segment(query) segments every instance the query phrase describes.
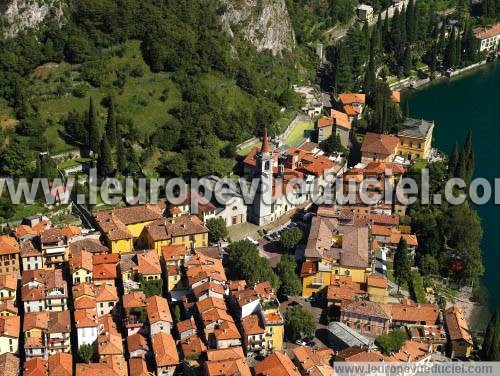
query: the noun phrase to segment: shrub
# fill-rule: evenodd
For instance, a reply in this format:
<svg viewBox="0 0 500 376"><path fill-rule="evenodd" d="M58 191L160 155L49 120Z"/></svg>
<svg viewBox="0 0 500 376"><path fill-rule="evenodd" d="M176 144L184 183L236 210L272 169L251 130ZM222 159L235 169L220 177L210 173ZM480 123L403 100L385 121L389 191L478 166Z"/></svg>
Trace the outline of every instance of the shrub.
<svg viewBox="0 0 500 376"><path fill-rule="evenodd" d="M425 292L423 284L423 280L418 270L411 270L410 275L410 279L409 288L413 299L418 303L427 303L426 293Z"/></svg>
<svg viewBox="0 0 500 376"><path fill-rule="evenodd" d="M401 330L394 330L387 334L383 334L376 338L375 343L382 353L386 355L399 351L404 344L407 339L407 335Z"/></svg>

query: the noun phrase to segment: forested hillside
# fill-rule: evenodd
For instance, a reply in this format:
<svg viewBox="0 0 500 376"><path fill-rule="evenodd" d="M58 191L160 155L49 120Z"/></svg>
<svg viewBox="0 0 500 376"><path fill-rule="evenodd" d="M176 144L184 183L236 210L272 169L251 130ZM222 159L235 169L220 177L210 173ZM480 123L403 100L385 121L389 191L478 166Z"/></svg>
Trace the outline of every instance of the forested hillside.
<svg viewBox="0 0 500 376"><path fill-rule="evenodd" d="M117 150L113 151L111 164L124 174L135 171L152 156L160 165L153 163L161 172L181 176L188 175L227 174L231 171L235 144L261 132L266 127L275 133L283 109L291 110L298 107L300 100L291 89L291 84L297 81L297 64L291 56L275 57L263 50L260 54L241 34L229 35L223 28L221 17L227 9L221 3L198 0L137 1L133 0L75 0L65 10L66 16L63 23L48 17L44 23L20 33L14 38L4 38L0 44L0 86L1 134L0 175L29 176L33 171L36 152L46 150L56 153L75 146L87 146L98 153L105 138L113 137L103 127L114 128L120 139L109 139L105 142L115 149L121 144L128 161L119 161ZM97 130L97 141L89 142L90 134ZM94 105L88 108L91 97Z"/></svg>

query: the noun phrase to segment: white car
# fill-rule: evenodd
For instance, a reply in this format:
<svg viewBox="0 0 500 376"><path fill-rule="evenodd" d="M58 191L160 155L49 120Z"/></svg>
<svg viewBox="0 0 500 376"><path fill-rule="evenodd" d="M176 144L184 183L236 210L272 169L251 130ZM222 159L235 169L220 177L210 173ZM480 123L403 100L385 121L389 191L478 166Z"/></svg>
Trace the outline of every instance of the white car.
<svg viewBox="0 0 500 376"><path fill-rule="evenodd" d="M305 346L307 343L301 339L297 339L295 342L296 344L301 346Z"/></svg>
<svg viewBox="0 0 500 376"><path fill-rule="evenodd" d="M256 245L260 244L255 240L252 238L248 236L244 238L246 239L245 240L249 241L255 245Z"/></svg>

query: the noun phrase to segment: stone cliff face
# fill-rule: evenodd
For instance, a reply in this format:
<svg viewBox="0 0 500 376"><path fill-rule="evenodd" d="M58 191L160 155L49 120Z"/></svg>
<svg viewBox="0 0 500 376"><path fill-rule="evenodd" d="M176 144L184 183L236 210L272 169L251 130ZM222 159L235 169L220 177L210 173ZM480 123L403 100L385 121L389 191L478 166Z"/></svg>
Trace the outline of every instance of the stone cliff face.
<svg viewBox="0 0 500 376"><path fill-rule="evenodd" d="M3 26L3 34L5 38L13 37L23 30L37 27L41 23L48 17L58 20L61 20L63 16L63 9L65 2L62 0L2 0L0 3L0 9Z"/></svg>
<svg viewBox="0 0 500 376"><path fill-rule="evenodd" d="M295 47L295 37L286 5L285 0L222 0L226 10L222 16L222 23L227 32L232 36L236 33L240 34L254 45L258 51L271 51L273 55L282 55L283 52L290 51Z"/></svg>

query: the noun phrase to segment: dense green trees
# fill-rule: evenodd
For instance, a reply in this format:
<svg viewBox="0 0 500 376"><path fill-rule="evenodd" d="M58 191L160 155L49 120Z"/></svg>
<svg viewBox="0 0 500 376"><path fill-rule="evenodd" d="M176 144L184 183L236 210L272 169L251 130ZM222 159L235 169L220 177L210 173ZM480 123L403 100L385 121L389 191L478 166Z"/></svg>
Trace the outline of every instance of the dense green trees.
<svg viewBox="0 0 500 376"><path fill-rule="evenodd" d="M386 355L389 355L396 352L400 350L408 338L405 332L401 330L393 330L387 334L383 334L377 337L375 343L381 352Z"/></svg>
<svg viewBox="0 0 500 376"><path fill-rule="evenodd" d="M295 296L300 295L302 288L302 284L300 279L297 273L297 263L294 255L282 255L280 261L276 267L276 272L279 277L281 282L280 292L285 295L290 295Z"/></svg>
<svg viewBox="0 0 500 376"><path fill-rule="evenodd" d="M485 361L500 361L500 311L496 310L493 314L488 324L484 337L481 350L481 359Z"/></svg>
<svg viewBox="0 0 500 376"><path fill-rule="evenodd" d="M295 227L290 229L286 229L281 236L280 241L281 245L286 249L289 250L293 250L298 245L301 240L303 235L302 231L299 228Z"/></svg>
<svg viewBox="0 0 500 376"><path fill-rule="evenodd" d="M335 133L332 133L332 135L322 142L321 147L324 152L328 154L330 154L334 152L340 152L346 154L348 153L348 149L342 145L341 140L339 135Z"/></svg>
<svg viewBox="0 0 500 376"><path fill-rule="evenodd" d="M314 333L316 325L314 318L311 313L305 310L299 306L295 306L291 307L288 307L285 313L285 332L288 339L293 341L299 338L312 336Z"/></svg>
<svg viewBox="0 0 500 376"><path fill-rule="evenodd" d="M408 281L410 277L411 263L411 257L408 249L406 240L402 237L401 237L398 245L394 255L394 265L393 263L394 271L394 276L399 289L401 285Z"/></svg>
<svg viewBox="0 0 500 376"><path fill-rule="evenodd" d="M80 361L87 364L91 362L94 356L94 350L92 345L82 344L78 349L78 354Z"/></svg>
<svg viewBox="0 0 500 376"><path fill-rule="evenodd" d="M228 248L229 260L229 273L233 279L244 279L250 283L256 283L265 281L269 281L276 290L280 287L280 281L278 277L274 272L266 259L259 256L258 248L254 244L247 240L240 241L231 243Z"/></svg>
<svg viewBox="0 0 500 376"><path fill-rule="evenodd" d="M223 239L226 239L228 235L228 231L225 220L220 217L215 218L211 218L206 221L206 224L209 230L209 241L212 243L216 243Z"/></svg>

